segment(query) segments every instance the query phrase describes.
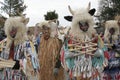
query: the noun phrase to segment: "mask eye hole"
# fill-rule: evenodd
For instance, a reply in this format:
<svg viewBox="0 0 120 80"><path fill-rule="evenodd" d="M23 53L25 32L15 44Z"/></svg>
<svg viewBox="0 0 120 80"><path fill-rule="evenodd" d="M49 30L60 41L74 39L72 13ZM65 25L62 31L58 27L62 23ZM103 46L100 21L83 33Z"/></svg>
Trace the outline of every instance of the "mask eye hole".
<svg viewBox="0 0 120 80"><path fill-rule="evenodd" d="M109 32L113 34L115 31L115 29L114 28L110 28Z"/></svg>
<svg viewBox="0 0 120 80"><path fill-rule="evenodd" d="M12 38L14 38L16 36L17 32L17 28L13 27L12 28L9 33Z"/></svg>
<svg viewBox="0 0 120 80"><path fill-rule="evenodd" d="M88 26L88 23L86 22L79 22L79 24L81 27Z"/></svg>
<svg viewBox="0 0 120 80"><path fill-rule="evenodd" d="M12 26L11 32L16 32L17 30L17 28L13 27Z"/></svg>
<svg viewBox="0 0 120 80"><path fill-rule="evenodd" d="M43 25L43 30L48 30L49 28L47 26Z"/></svg>

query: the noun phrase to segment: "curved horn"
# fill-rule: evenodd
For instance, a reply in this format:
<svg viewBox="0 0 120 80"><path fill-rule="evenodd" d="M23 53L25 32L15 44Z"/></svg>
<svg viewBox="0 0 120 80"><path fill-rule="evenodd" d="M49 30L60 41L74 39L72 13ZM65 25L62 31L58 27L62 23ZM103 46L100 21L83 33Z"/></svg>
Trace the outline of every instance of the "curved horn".
<svg viewBox="0 0 120 80"><path fill-rule="evenodd" d="M74 13L70 6L70 4L68 7L71 14L74 15Z"/></svg>
<svg viewBox="0 0 120 80"><path fill-rule="evenodd" d="M91 3L89 2L87 9L89 12L91 5Z"/></svg>

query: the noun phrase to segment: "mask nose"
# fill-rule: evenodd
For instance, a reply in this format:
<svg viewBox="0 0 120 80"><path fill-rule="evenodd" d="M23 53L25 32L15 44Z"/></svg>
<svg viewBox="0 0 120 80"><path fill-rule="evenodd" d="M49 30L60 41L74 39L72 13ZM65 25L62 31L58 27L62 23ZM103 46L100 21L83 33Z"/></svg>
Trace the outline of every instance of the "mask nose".
<svg viewBox="0 0 120 80"><path fill-rule="evenodd" d="M16 28L12 28L12 30L10 32L10 36L13 38L16 36L17 30Z"/></svg>

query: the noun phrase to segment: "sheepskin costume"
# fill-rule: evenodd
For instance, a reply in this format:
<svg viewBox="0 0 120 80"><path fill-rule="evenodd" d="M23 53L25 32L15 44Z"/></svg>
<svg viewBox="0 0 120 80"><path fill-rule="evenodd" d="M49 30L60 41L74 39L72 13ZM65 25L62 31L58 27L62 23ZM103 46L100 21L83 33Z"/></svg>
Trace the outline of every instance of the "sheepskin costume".
<svg viewBox="0 0 120 80"><path fill-rule="evenodd" d="M97 49L96 51L96 47L91 46L91 44L96 44L98 46L96 43L93 43L94 37L96 37L97 34L94 28L93 29L94 23L93 16L96 10L94 9L90 9L90 3L89 3L87 8L78 9L76 10L72 10L70 6L68 6L70 13L71 11L72 16L65 16L64 18L69 21L72 21L72 25L70 31L68 33L66 38L65 39L65 45L63 45L63 48L61 52L61 61L63 66L67 72L69 72L70 79L72 79L76 78L76 80L94 80L94 79L98 80L100 79L100 73L102 72L103 68L104 54L102 50L103 49ZM97 54L99 54L99 59L95 56L93 56ZM99 38L101 41L102 43L102 40L99 36ZM88 52L89 50L94 50L89 52ZM98 62L101 61L103 62ZM97 79L98 77L99 79ZM91 48L93 49L90 49Z"/></svg>
<svg viewBox="0 0 120 80"><path fill-rule="evenodd" d="M119 29L120 31L119 27L118 22L117 20L108 20L110 21L106 21L105 26L104 40L106 43L110 44L110 39L111 34L109 32L110 29L113 28L114 28L115 32L112 36L112 41L111 45L113 42L114 44L117 39L118 41L118 36L120 33Z"/></svg>
<svg viewBox="0 0 120 80"><path fill-rule="evenodd" d="M7 67L7 65L4 65L3 69L4 67L3 73L1 78L0 76L0 79L6 80L10 79L8 80L28 80L26 79L30 80L28 78L33 76L32 74L31 76L28 74L30 70L29 69L26 65L28 65L30 63L32 64L32 68L35 73L34 69L35 70L37 70L39 66L39 63L36 62L37 60L35 56L34 55L36 54L34 50L32 49L34 49L34 45L31 45L30 41L27 38L27 30L26 26L29 21L29 18L27 18L24 16L14 16L16 17L11 17L6 20L5 25L5 32L7 36L7 45L5 51L2 52L1 57L7 60L6 61L8 60L9 63L9 61L13 61L16 63L12 66L14 67ZM30 59L26 58L29 56L30 56ZM13 36L14 34L14 38ZM26 61L28 60L28 62ZM31 67L30 65L29 67Z"/></svg>
<svg viewBox="0 0 120 80"><path fill-rule="evenodd" d="M94 21L92 16L91 15L93 15L95 11L93 9L93 13L91 14L90 13L89 9L90 11L90 3L88 7L86 8L88 9L80 8L82 9L72 10L69 5L69 10L71 13L73 17L72 18L72 26L70 32L70 34L81 39L82 40L83 40L85 35L88 35L89 38L92 38L92 35L95 34L96 34L96 32L93 26L94 26ZM79 22L87 22L89 26L88 31L84 32L79 28ZM91 11L92 13L92 10Z"/></svg>
<svg viewBox="0 0 120 80"><path fill-rule="evenodd" d="M64 73L62 67L59 66L59 64L56 65L56 63L59 59L59 54L61 47L61 43L58 38L51 36L52 30L53 32L52 27L54 26L51 26L51 22L47 21L43 21L45 22L41 22L39 25L40 28L41 26L42 31L42 35L40 41L40 45L38 55L39 55L40 65L40 80L64 80ZM59 71L58 72L56 76L55 73L56 69L57 71L56 66L58 66L60 67L57 67ZM48 29L43 28L45 27ZM46 37L47 35L47 39Z"/></svg>
<svg viewBox="0 0 120 80"><path fill-rule="evenodd" d="M26 39L26 35L25 37L27 29L26 26L27 22L28 24L29 19L28 17L25 21L25 17L10 17L10 18L6 20L4 30L5 28L5 32L7 36L7 47L10 48L11 43L14 39L14 44L17 45L23 43ZM12 27L17 28L17 33L15 37L16 38L12 38L9 33L11 31Z"/></svg>
<svg viewBox="0 0 120 80"><path fill-rule="evenodd" d="M114 80L120 80L120 24L119 20L108 20L110 21L106 21L105 26L104 41L105 39L106 44L108 44L108 49L109 57L110 57L108 61L108 65L103 72L103 79L105 80L109 79L110 80L116 79ZM114 30L114 34L113 32L111 36L111 29Z"/></svg>

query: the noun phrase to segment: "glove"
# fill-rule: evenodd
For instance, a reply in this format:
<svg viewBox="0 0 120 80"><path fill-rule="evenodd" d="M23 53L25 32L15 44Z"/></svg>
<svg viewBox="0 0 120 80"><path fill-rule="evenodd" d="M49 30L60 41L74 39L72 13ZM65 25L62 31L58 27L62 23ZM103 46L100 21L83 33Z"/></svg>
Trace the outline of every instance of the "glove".
<svg viewBox="0 0 120 80"><path fill-rule="evenodd" d="M55 68L60 68L61 67L61 63L60 59L57 59L57 61L55 65Z"/></svg>
<svg viewBox="0 0 120 80"><path fill-rule="evenodd" d="M19 61L17 60L15 60L16 62L12 69L17 70L19 70L20 66Z"/></svg>
<svg viewBox="0 0 120 80"><path fill-rule="evenodd" d="M59 71L59 69L58 68L54 68L53 71L54 75L57 76Z"/></svg>

